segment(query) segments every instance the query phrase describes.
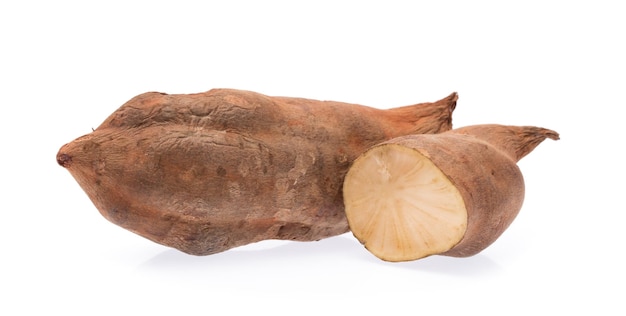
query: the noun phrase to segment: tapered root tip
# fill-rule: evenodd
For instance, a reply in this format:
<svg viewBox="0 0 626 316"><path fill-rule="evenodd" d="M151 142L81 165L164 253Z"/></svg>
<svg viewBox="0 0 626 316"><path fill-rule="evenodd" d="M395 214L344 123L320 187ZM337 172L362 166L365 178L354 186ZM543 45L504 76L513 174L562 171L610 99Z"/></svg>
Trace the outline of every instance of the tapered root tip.
<svg viewBox="0 0 626 316"><path fill-rule="evenodd" d="M489 143L504 152L517 162L529 153L537 146L547 138L554 140L560 139L560 135L556 132L552 130L540 127L530 126L510 126L494 124L485 124L481 125L468 126L456 129L454 132L458 134L464 134L471 135Z"/></svg>
<svg viewBox="0 0 626 316"><path fill-rule="evenodd" d="M539 127L529 126L519 127L521 131L515 145L517 158L518 161L529 153L542 142L546 139L559 140L560 136L557 132L549 129Z"/></svg>
<svg viewBox="0 0 626 316"><path fill-rule="evenodd" d="M57 156L57 163L61 166L65 168L68 168L71 164L72 160L71 156L70 156L66 154L60 154L58 155Z"/></svg>
<svg viewBox="0 0 626 316"><path fill-rule="evenodd" d="M541 134L546 138L548 138L554 140L559 140L560 138L560 134L555 131L543 128L540 128L540 134Z"/></svg>
<svg viewBox="0 0 626 316"><path fill-rule="evenodd" d="M452 115L455 109L457 104L458 96L457 92L454 92L437 102L435 102L443 105L443 111L444 115L442 118L445 123L445 127L441 130L446 131L452 129Z"/></svg>
<svg viewBox="0 0 626 316"><path fill-rule="evenodd" d="M560 135L556 131L540 127L529 126L521 127L521 131L520 135L522 139L532 143L541 143L544 139L560 140Z"/></svg>
<svg viewBox="0 0 626 316"><path fill-rule="evenodd" d="M443 99L446 100L449 106L450 112L451 112L455 110L458 99L458 93L456 92L452 92L450 95Z"/></svg>

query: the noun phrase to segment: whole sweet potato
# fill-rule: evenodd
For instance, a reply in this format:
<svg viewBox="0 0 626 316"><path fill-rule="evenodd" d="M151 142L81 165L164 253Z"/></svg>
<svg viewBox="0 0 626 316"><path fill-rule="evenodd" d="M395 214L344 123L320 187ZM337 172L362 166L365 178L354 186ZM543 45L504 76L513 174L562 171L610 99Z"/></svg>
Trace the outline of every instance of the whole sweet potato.
<svg viewBox="0 0 626 316"><path fill-rule="evenodd" d="M116 224L153 241L194 255L208 255L264 239L280 239L310 241L344 233L349 230L344 211L342 192L343 178L353 160L366 149L385 140L408 134L442 132L451 129L451 114L455 107L457 98L455 93L440 101L384 110L354 104L285 97L271 97L249 91L215 89L204 93L172 95L161 93L145 93L130 100L111 115L95 131L63 146L57 154L57 162L71 173L104 217Z"/></svg>

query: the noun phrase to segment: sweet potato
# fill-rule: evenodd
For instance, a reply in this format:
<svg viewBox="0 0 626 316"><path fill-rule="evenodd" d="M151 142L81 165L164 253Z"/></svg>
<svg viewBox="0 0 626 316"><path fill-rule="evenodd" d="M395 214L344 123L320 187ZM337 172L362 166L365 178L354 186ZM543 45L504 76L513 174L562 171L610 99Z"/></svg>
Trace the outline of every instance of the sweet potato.
<svg viewBox="0 0 626 316"><path fill-rule="evenodd" d="M57 162L69 171L105 218L122 227L158 243L195 255L207 255L265 239L312 241L348 232L341 191L344 176L353 160L366 149L382 141L407 134L442 132L451 129L451 114L455 107L457 98L456 92L439 101L383 110L354 104L285 97L271 97L249 91L215 89L204 93L171 95L153 92L140 95L124 104L91 133L61 147L57 155Z"/></svg>
<svg viewBox="0 0 626 316"><path fill-rule="evenodd" d="M409 261L436 254L460 257L470 256L478 253L494 242L509 226L521 209L525 189L522 174L516 163L546 138L558 139L560 135L548 129L526 126L477 125L457 129L436 135L411 135L395 138L373 147L356 159L345 177L343 192L346 212L350 228L355 237L374 255L386 261Z"/></svg>

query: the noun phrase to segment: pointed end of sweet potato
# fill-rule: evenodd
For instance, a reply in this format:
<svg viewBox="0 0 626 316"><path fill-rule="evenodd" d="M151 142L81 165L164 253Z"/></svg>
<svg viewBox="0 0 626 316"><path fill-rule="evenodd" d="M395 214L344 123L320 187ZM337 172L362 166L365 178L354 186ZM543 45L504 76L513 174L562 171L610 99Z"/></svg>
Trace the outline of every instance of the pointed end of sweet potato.
<svg viewBox="0 0 626 316"><path fill-rule="evenodd" d="M459 128L454 130L454 133L471 135L489 143L504 152L512 159L517 162L535 149L541 143L546 139L559 140L561 136L557 132L546 128L531 126L512 126L493 124L486 124L482 125L476 125Z"/></svg>
<svg viewBox="0 0 626 316"><path fill-rule="evenodd" d="M515 154L516 159L518 161L532 151L542 142L546 139L559 140L560 136L557 132L549 129L539 127L529 126L522 126L518 128L517 135L519 139L516 143L517 144Z"/></svg>
<svg viewBox="0 0 626 316"><path fill-rule="evenodd" d="M454 92L446 97L437 101L433 102L420 103L412 105L390 109L394 113L395 119L399 122L405 122L413 126L412 134L433 134L445 132L452 129L452 115L456 107L458 98L458 94Z"/></svg>

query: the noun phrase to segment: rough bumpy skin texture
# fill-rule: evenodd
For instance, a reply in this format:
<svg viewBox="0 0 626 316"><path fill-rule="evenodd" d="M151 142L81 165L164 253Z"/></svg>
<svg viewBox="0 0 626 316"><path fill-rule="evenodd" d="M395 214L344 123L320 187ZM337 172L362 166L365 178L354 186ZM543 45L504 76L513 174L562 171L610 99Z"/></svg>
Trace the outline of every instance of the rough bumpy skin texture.
<svg viewBox="0 0 626 316"><path fill-rule="evenodd" d="M380 142L403 135L421 133L438 133L451 129L451 115L457 100L456 93L436 102L382 110L354 104L283 97L271 97L249 91L215 89L204 93L179 95L148 93L137 96L118 109L93 132L63 146L57 155L57 161L71 173L104 217L118 225L156 242L195 255L207 255L265 239L281 239L309 241L341 234L348 231L342 200L342 181L351 162L366 149Z"/></svg>

